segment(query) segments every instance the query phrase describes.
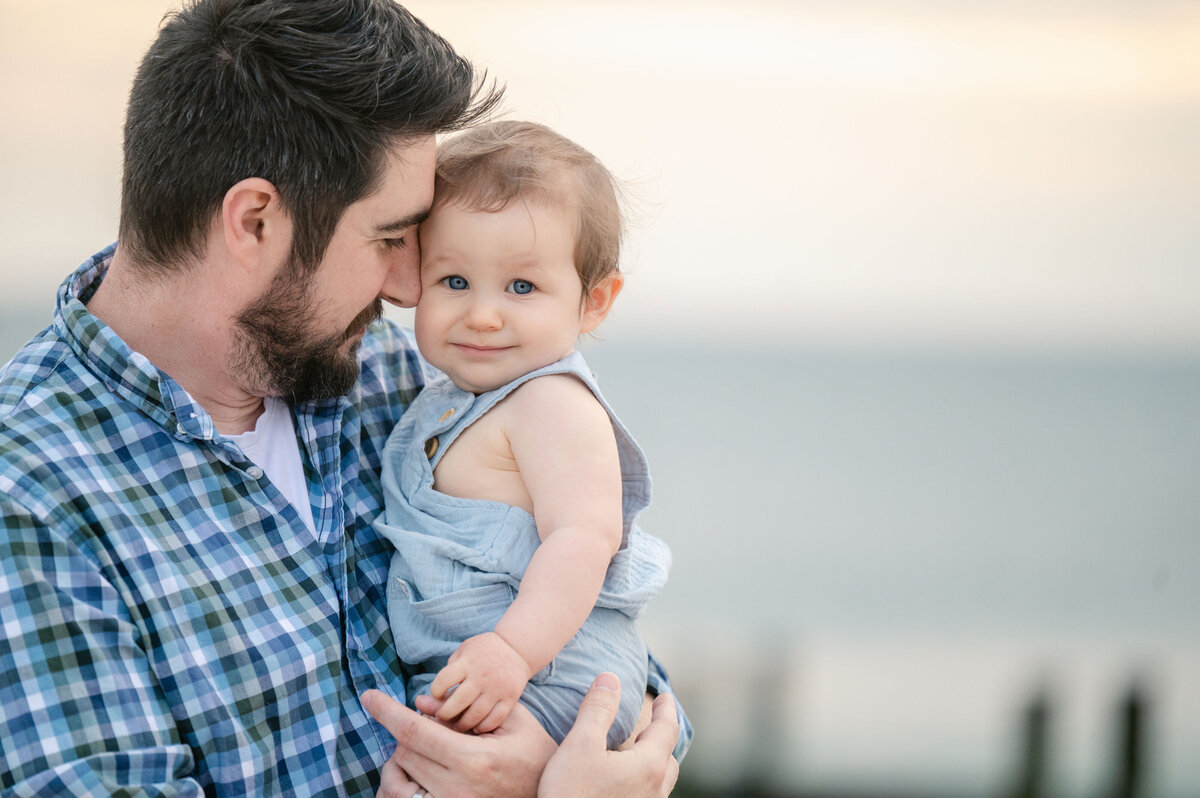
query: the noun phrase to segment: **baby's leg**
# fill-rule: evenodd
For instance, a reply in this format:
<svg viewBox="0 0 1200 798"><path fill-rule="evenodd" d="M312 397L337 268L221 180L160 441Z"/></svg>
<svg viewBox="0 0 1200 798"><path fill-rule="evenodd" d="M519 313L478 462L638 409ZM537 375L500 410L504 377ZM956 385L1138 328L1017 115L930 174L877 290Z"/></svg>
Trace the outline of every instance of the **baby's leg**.
<svg viewBox="0 0 1200 798"><path fill-rule="evenodd" d="M615 673L621 681L621 698L617 716L608 734L608 748L615 749L628 739L636 728L643 707L647 681L647 652L633 622L624 614L614 610L596 609L581 629L549 666L527 685L520 700L559 743L574 723L581 702L596 675L606 670Z"/></svg>
<svg viewBox="0 0 1200 798"><path fill-rule="evenodd" d="M520 703L528 709L557 743L561 743L573 724L578 713L578 709L583 697L576 688L559 685L543 684L537 685L528 684L520 699Z"/></svg>

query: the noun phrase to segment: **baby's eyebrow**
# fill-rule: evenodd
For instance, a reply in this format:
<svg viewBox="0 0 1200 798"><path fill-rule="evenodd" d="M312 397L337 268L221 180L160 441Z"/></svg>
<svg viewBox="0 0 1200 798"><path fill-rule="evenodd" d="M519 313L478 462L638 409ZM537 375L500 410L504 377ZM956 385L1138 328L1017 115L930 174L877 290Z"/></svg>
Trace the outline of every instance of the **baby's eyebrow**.
<svg viewBox="0 0 1200 798"><path fill-rule="evenodd" d="M374 231L374 235L380 235L398 232L418 225L427 219L431 212L431 208L426 208L402 218L391 221L377 226Z"/></svg>
<svg viewBox="0 0 1200 798"><path fill-rule="evenodd" d="M543 271L549 270L551 266L543 261L533 257L520 257L510 261L505 264L506 267L514 270Z"/></svg>
<svg viewBox="0 0 1200 798"><path fill-rule="evenodd" d="M454 258L443 253L439 253L434 255L426 255L422 253L421 265L422 271L434 267L442 267L448 263L452 264Z"/></svg>

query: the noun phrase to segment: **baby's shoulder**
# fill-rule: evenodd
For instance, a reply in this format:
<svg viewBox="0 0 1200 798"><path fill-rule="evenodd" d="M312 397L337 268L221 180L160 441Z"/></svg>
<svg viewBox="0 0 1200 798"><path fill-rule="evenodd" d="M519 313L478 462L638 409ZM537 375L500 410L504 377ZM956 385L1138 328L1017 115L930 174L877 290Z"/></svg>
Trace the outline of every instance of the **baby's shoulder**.
<svg viewBox="0 0 1200 798"><path fill-rule="evenodd" d="M536 421L543 425L556 425L567 422L578 424L590 421L608 423L608 413L587 385L577 377L568 373L556 373L536 377L525 382L514 390L492 410L507 423L518 424Z"/></svg>
<svg viewBox="0 0 1200 798"><path fill-rule="evenodd" d="M559 406L574 407L583 407L594 406L603 409L591 390L581 379L570 373L554 373L539 376L528 380L513 390L505 401L511 405L531 412L551 410Z"/></svg>

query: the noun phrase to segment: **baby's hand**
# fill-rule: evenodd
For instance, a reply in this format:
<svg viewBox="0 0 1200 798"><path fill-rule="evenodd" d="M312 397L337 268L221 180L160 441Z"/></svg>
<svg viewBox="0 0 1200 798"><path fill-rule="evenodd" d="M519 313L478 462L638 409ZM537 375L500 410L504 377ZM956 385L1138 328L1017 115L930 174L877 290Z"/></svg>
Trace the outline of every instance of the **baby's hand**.
<svg viewBox="0 0 1200 798"><path fill-rule="evenodd" d="M446 666L438 673L431 686L431 696L445 702L436 714L437 719L460 731L490 732L500 726L515 705L531 675L530 667L521 655L496 633L490 632L466 639L450 657ZM456 685L455 689L447 697L447 690Z"/></svg>

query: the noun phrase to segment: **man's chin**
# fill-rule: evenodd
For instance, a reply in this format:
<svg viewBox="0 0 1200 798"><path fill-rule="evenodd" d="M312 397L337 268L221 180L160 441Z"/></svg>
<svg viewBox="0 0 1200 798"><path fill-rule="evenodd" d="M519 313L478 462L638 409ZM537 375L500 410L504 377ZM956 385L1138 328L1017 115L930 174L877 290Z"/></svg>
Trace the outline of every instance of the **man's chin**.
<svg viewBox="0 0 1200 798"><path fill-rule="evenodd" d="M358 379L360 371L357 358L357 350L360 342L355 342L346 353L338 352L338 358L321 358L319 362L308 362L296 377L289 389L282 391L291 404L332 399L346 395L351 391Z"/></svg>

